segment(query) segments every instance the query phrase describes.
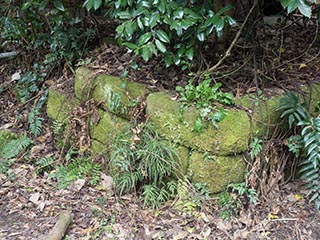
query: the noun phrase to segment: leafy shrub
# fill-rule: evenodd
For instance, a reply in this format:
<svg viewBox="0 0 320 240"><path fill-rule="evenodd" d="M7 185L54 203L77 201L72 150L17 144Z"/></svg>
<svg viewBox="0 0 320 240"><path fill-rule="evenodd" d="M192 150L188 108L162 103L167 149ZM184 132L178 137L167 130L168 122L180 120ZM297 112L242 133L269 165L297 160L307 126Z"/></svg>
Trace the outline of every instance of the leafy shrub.
<svg viewBox="0 0 320 240"><path fill-rule="evenodd" d="M217 83L212 86L212 80L209 74L205 74L205 79L196 86L192 84L193 79L190 80L188 84L184 87L179 86L175 89L179 92L179 98L181 105L180 111L182 116L185 107L187 106L194 105L199 111L198 118L194 124L193 130L199 132L203 130L206 122L210 122L215 128L219 128L218 127L217 123L223 120L225 116L225 112L223 108L216 105L220 104L225 105L229 105L233 104L233 95L230 93L226 93L220 90L222 83Z"/></svg>
<svg viewBox="0 0 320 240"><path fill-rule="evenodd" d="M2 47L23 51L25 59L29 61L30 68L22 74L17 84L16 88L19 100L24 102L30 98L34 94L41 90L43 83L48 75L55 69L66 63L70 66L77 59L81 57L84 45L93 34L93 30L82 30L80 23L80 19L71 17L69 13L64 7L61 1L54 1L52 7L48 1L40 0L34 0L30 1L25 1L20 5L12 5L11 1L5 1L3 11L7 13L0 17L0 29L2 29L0 36L0 44L2 41Z"/></svg>
<svg viewBox="0 0 320 240"><path fill-rule="evenodd" d="M177 156L175 152L166 144L162 141L156 132L149 126L145 125L134 133L128 132L120 134L111 144L110 168L111 174L115 180L115 184L120 195L121 194L133 191L141 191L144 199L144 204L156 207L162 202L167 200L171 195L172 186L165 184L169 177L174 176L177 169L177 163L176 165Z"/></svg>
<svg viewBox="0 0 320 240"><path fill-rule="evenodd" d="M280 100L280 104L277 110L282 111L281 118L286 119L290 128L298 127L300 131L300 135L294 135L288 139L288 143L289 149L297 156L301 157L300 168L299 172L301 176L306 182L306 188L310 190L307 194L311 196L310 201L314 201L317 209L320 209L320 134L320 117L312 117L307 111L305 102L301 102L297 94L293 93L289 93Z"/></svg>
<svg viewBox="0 0 320 240"><path fill-rule="evenodd" d="M233 7L229 5L216 12L213 11L214 7L213 1L178 1L158 0L132 1L114 1L106 0L105 3L109 8L111 17L120 20L120 24L116 30L120 44L125 46L130 50L139 55L147 62L153 55L162 54L164 61L167 66L174 64L187 66L194 58L197 54L199 47L208 37L214 33L221 36L226 24L234 25L235 21L231 17L224 14ZM93 9L97 9L102 5L102 1L90 0L86 0L84 5L88 10Z"/></svg>

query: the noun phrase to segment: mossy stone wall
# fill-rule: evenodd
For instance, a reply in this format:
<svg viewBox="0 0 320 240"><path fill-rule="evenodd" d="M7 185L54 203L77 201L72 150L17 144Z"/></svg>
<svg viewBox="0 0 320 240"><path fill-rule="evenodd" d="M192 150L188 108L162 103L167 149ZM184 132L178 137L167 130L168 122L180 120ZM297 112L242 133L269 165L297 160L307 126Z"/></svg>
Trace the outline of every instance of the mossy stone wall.
<svg viewBox="0 0 320 240"><path fill-rule="evenodd" d="M169 92L152 92L143 84L135 83L116 77L96 73L87 68L81 67L76 72L74 87L76 99L70 99L53 90L50 91L47 107L48 116L59 121L67 118L73 106L78 102L82 102L92 98L96 101L104 102L99 110L100 121L96 124L89 120L89 128L92 141L92 154L98 154L105 151L117 132L128 128L132 124L128 121L129 117L124 111L116 111L109 106L114 102L113 95L119 96L119 106L127 108L134 99L140 102L146 102L146 112L148 120L156 129L163 140L171 142L179 156L179 175L188 174L194 182L199 182L207 185L212 192L222 191L230 183L243 181L246 167L243 157L244 153L247 149L252 136L261 136L263 125L266 136L270 136L275 127L280 124L279 113L275 111L282 94L262 101L262 109L258 108L256 96L252 95L245 96L236 100L237 107L226 109L226 118L218 124L218 129L210 126L201 133L192 131L192 127L198 115L198 110L192 107L185 109L182 119L179 113L180 105Z"/></svg>

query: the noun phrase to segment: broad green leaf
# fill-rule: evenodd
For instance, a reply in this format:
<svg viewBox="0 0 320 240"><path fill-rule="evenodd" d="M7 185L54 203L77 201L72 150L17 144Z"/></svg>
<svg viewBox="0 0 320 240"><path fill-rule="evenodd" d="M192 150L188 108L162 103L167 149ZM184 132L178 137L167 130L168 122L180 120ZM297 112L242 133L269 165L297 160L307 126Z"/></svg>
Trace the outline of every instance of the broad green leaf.
<svg viewBox="0 0 320 240"><path fill-rule="evenodd" d="M93 6L94 10L96 10L101 7L102 3L102 0L94 0L94 5Z"/></svg>
<svg viewBox="0 0 320 240"><path fill-rule="evenodd" d="M300 0L291 0L288 6L287 7L287 12L290 13L292 12L298 7L299 3Z"/></svg>
<svg viewBox="0 0 320 240"><path fill-rule="evenodd" d="M311 6L304 1L306 0L300 0L298 6L299 11L305 16L309 18L311 17L312 11Z"/></svg>
<svg viewBox="0 0 320 240"><path fill-rule="evenodd" d="M232 26L236 24L236 20L229 16L226 16L225 19L228 23L231 27Z"/></svg>
<svg viewBox="0 0 320 240"><path fill-rule="evenodd" d="M193 60L194 54L194 48L193 47L188 49L187 49L186 53L185 53L187 57L189 60Z"/></svg>
<svg viewBox="0 0 320 240"><path fill-rule="evenodd" d="M128 42L126 42L122 44L132 50L134 50L138 48L138 46L136 44Z"/></svg>
<svg viewBox="0 0 320 240"><path fill-rule="evenodd" d="M180 59L185 52L185 48L184 47L180 47L178 50L178 55Z"/></svg>
<svg viewBox="0 0 320 240"><path fill-rule="evenodd" d="M118 13L117 12L117 17L119 17L121 19L130 19L131 18L131 14L127 11L122 11Z"/></svg>
<svg viewBox="0 0 320 240"><path fill-rule="evenodd" d="M137 23L139 28L143 30L144 28L144 26L141 20L140 15L137 19Z"/></svg>
<svg viewBox="0 0 320 240"><path fill-rule="evenodd" d="M182 18L184 14L184 11L181 7L179 8L173 12L173 15L174 19L182 19Z"/></svg>
<svg viewBox="0 0 320 240"><path fill-rule="evenodd" d="M160 13L164 14L166 10L166 6L167 2L166 0L159 0L159 3L158 8L160 12Z"/></svg>
<svg viewBox="0 0 320 240"><path fill-rule="evenodd" d="M163 53L167 52L166 51L166 48L164 44L160 41L157 39L156 38L155 43L156 45L160 52L161 51Z"/></svg>
<svg viewBox="0 0 320 240"><path fill-rule="evenodd" d="M165 32L162 30L158 30L156 33L156 35L160 41L167 43L170 43L170 39L166 32Z"/></svg>
<svg viewBox="0 0 320 240"><path fill-rule="evenodd" d="M215 24L216 30L218 32L222 31L224 28L224 26L225 22L223 18L219 18L218 22Z"/></svg>
<svg viewBox="0 0 320 240"><path fill-rule="evenodd" d="M291 1L292 0L281 0L281 4L283 8L287 8Z"/></svg>
<svg viewBox="0 0 320 240"><path fill-rule="evenodd" d="M166 54L165 57L165 61L166 67L168 67L172 65L172 56L170 54Z"/></svg>
<svg viewBox="0 0 320 240"><path fill-rule="evenodd" d="M199 32L198 34L197 32L197 39L201 42L203 42L205 39L205 34L203 32Z"/></svg>
<svg viewBox="0 0 320 240"><path fill-rule="evenodd" d="M181 61L181 60L178 55L175 55L173 59L173 61L175 65L179 65Z"/></svg>
<svg viewBox="0 0 320 240"><path fill-rule="evenodd" d="M161 17L157 14L153 14L150 18L149 20L149 24L150 28L154 28L157 24L157 22L160 18Z"/></svg>
<svg viewBox="0 0 320 240"><path fill-rule="evenodd" d="M138 40L139 44L137 45L141 46L145 44L149 41L152 36L152 33L150 32L148 32L140 36L139 41Z"/></svg>
<svg viewBox="0 0 320 240"><path fill-rule="evenodd" d="M144 60L145 61L147 62L150 58L152 54L152 53L149 47L147 46L146 46L142 48L142 53L141 55Z"/></svg>
<svg viewBox="0 0 320 240"><path fill-rule="evenodd" d="M65 9L61 1L54 1L54 7L59 10L63 12L65 11Z"/></svg>

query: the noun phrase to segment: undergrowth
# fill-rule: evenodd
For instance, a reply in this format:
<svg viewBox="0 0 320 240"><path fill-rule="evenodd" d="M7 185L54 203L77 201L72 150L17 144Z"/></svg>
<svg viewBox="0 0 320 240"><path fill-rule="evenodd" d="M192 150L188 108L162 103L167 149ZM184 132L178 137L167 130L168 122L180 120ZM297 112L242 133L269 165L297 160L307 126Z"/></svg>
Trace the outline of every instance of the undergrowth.
<svg viewBox="0 0 320 240"><path fill-rule="evenodd" d="M71 183L79 179L86 179L89 184L94 185L98 184L100 180L100 176L102 169L102 165L94 162L90 159L82 157L79 157L75 159L71 159L69 163L65 166L62 165L58 166L56 170L51 174L51 178L53 178L57 180L58 184L58 188L63 189L65 189L69 187Z"/></svg>
<svg viewBox="0 0 320 240"><path fill-rule="evenodd" d="M287 120L289 129L293 130L292 132L297 134L292 135L288 140L288 147L290 151L300 158L298 175L306 181L305 187L309 190L308 193L311 202L315 202L315 205L318 210L320 209L320 137L320 120L319 116L313 117L308 111L306 102L301 100L297 94L290 92L280 100L278 111L281 111L281 118Z"/></svg>
<svg viewBox="0 0 320 240"><path fill-rule="evenodd" d="M185 87L178 86L176 89L179 94L179 99L181 103L180 112L181 116L183 116L184 109L189 106L195 106L199 110L199 114L197 119L193 126L193 131L200 132L206 128L208 122L212 124L216 128L218 128L218 123L224 119L226 115L223 105L233 105L233 95L230 93L226 93L219 89L223 85L220 83L216 83L212 86L212 80L209 73L207 73L203 81L201 81L196 87L193 83L193 77Z"/></svg>
<svg viewBox="0 0 320 240"><path fill-rule="evenodd" d="M129 131L120 134L115 138L111 144L110 168L111 174L114 178L117 190L120 195L126 193L134 191L140 192L143 198L144 205L155 207L158 207L160 203L169 199L174 193L173 183L170 182L170 178L175 176L178 169L177 163L178 157L174 150L158 136L157 132L150 125L142 125L144 126L139 126L133 131Z"/></svg>
<svg viewBox="0 0 320 240"><path fill-rule="evenodd" d="M10 141L3 146L0 152L0 172L4 173L5 174L7 173L10 167L14 162L14 158L18 157L21 154L30 147L33 143L33 141L25 134L23 135L22 135L16 139Z"/></svg>

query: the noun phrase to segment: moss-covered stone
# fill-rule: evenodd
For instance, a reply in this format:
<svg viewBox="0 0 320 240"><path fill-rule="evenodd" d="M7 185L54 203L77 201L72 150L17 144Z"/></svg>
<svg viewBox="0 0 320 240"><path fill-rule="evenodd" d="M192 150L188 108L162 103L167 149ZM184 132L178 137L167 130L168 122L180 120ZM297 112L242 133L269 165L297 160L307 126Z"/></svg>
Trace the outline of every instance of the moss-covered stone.
<svg viewBox="0 0 320 240"><path fill-rule="evenodd" d="M95 85L92 95L93 99L97 101L103 101L106 108L111 112L117 115L124 117L128 119L130 118L126 111L131 103L132 105L134 101L146 99L145 98L149 91L146 86L146 85L138 83L128 81L124 79L117 77L106 75L101 75L96 78L94 85Z"/></svg>
<svg viewBox="0 0 320 240"><path fill-rule="evenodd" d="M187 147L201 151L207 151L214 154L225 155L230 155L243 152L247 149L250 133L250 121L245 111L235 110L234 109L226 110L226 117L222 121L218 123L218 130L209 124L208 128L200 133L191 130L198 116L198 111L194 108L186 108L184 112L183 121L179 120L179 114L180 104L171 98L169 94L161 92L150 94L147 99L147 106L146 111L150 122L153 123L160 135L166 139L180 144Z"/></svg>
<svg viewBox="0 0 320 240"><path fill-rule="evenodd" d="M306 86L302 89L307 93L306 96L306 101L309 105L310 107L310 111L313 116L317 116L319 114L320 104L320 84L313 84L310 86Z"/></svg>
<svg viewBox="0 0 320 240"><path fill-rule="evenodd" d="M189 165L189 158L190 150L186 147L183 146L176 143L177 144L171 144L172 149L175 151L179 159L178 160L178 164L177 175L181 177L182 177L187 174ZM170 142L167 143L170 144Z"/></svg>
<svg viewBox="0 0 320 240"><path fill-rule="evenodd" d="M14 133L8 130L0 130L0 152L1 152L4 146L9 142L18 138L17 134Z"/></svg>
<svg viewBox="0 0 320 240"><path fill-rule="evenodd" d="M190 157L189 166L189 171L192 177L192 181L195 183L201 183L206 184L208 188L211 192L216 193L221 191L225 189L228 184L233 183L242 182L244 178L245 166L244 162L241 159L242 155L230 156L215 156L204 153L193 151Z"/></svg>
<svg viewBox="0 0 320 240"><path fill-rule="evenodd" d="M266 138L271 137L275 129L280 125L281 121L280 117L281 113L276 110L279 105L279 101L283 96L282 94L273 96L272 98L266 99L261 99L261 105L262 115L260 109L257 98L254 94L251 94L235 99L235 104L242 107L249 109L250 116L252 125L251 131L252 135L257 137L261 137L262 133L262 129L264 129L264 134Z"/></svg>
<svg viewBox="0 0 320 240"><path fill-rule="evenodd" d="M106 152L107 148L106 149L106 144L104 144L98 141L93 139L91 142L91 152L93 156L99 155L100 154L104 154Z"/></svg>
<svg viewBox="0 0 320 240"><path fill-rule="evenodd" d="M76 99L68 97L64 94L63 94L56 90L50 88L47 103L47 107L46 109L48 117L62 123L67 123L67 121L73 108L79 103Z"/></svg>
<svg viewBox="0 0 320 240"><path fill-rule="evenodd" d="M97 125L96 125L90 121L90 134L91 138L101 143L101 144L105 144L109 143L118 132L126 130L130 126L129 122L122 118L109 113L102 110L99 110L100 121L99 121Z"/></svg>
<svg viewBox="0 0 320 240"><path fill-rule="evenodd" d="M91 98L90 93L94 86L94 81L96 76L94 72L89 69L85 67L81 67L76 70L74 84L74 88L75 94L78 99L82 101L85 101Z"/></svg>

